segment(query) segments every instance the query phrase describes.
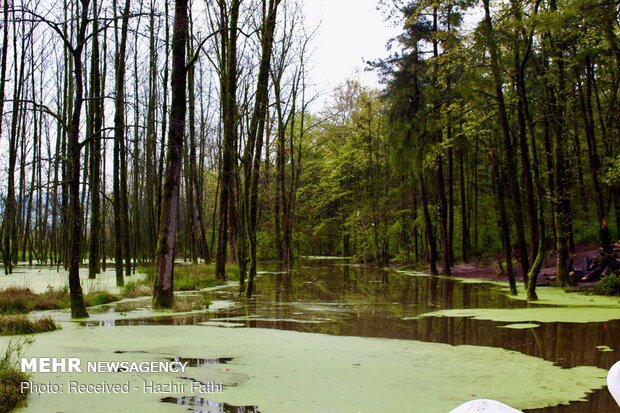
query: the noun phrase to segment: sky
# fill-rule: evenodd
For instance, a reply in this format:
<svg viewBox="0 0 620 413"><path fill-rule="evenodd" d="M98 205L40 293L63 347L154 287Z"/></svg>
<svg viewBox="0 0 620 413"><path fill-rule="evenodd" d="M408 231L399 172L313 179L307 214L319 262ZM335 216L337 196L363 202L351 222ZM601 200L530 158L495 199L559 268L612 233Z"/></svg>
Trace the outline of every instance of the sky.
<svg viewBox="0 0 620 413"><path fill-rule="evenodd" d="M323 95L318 101L323 103L327 101L334 88L348 79L358 79L366 86L379 86L378 78L375 72L365 72L365 61L387 56L386 45L389 39L399 34L400 28L396 27L385 21L377 7L378 0L304 0L304 10L306 17L305 25L310 29L318 27L313 44L313 55L311 71L311 77L315 86Z"/></svg>

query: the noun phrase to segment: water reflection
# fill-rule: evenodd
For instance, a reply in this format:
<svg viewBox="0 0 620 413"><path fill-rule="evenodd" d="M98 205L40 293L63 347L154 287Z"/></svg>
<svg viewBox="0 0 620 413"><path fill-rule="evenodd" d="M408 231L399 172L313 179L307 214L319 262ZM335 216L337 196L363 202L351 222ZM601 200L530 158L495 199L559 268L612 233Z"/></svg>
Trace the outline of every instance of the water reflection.
<svg viewBox="0 0 620 413"><path fill-rule="evenodd" d="M235 406L224 403L216 402L195 396L183 396L179 397L170 397L162 398L160 402L175 404L181 406L185 406L189 407L187 410L197 413L260 413L257 406Z"/></svg>
<svg viewBox="0 0 620 413"><path fill-rule="evenodd" d="M227 364L231 362L234 358L190 358L177 357L173 358L169 358L168 361L175 362L185 363L189 367L209 367L215 365Z"/></svg>
<svg viewBox="0 0 620 413"><path fill-rule="evenodd" d="M607 389L605 388L595 392L587 397L587 401L581 402L574 402L569 405L565 405L536 409L532 409L524 410L524 413L607 413L618 412L618 406Z"/></svg>

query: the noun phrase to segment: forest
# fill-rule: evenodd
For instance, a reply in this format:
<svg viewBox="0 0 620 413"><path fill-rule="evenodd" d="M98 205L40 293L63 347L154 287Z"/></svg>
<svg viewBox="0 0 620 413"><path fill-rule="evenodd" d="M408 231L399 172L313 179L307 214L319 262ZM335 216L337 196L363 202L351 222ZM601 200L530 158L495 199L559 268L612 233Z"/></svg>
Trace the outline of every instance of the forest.
<svg viewBox="0 0 620 413"><path fill-rule="evenodd" d="M620 275L620 6L619 0L364 0L398 35L386 41L385 53L359 61L378 81L373 85L354 75L325 91L315 77L317 27L305 15L312 0L2 0L0 23L0 250L0 410L65 411L178 411L179 406L202 412L246 412L405 411L443 413L472 398L496 398L531 413L604 412L620 403L620 366L607 371L618 360ZM76 357L81 360L183 362L192 378L116 371L111 375L46 375L16 369L23 354L33 357ZM153 394L56 396L15 390L32 379L61 385L67 380L124 386L126 381L214 385L224 394ZM364 13L361 1L340 17L345 27ZM335 49L351 47L345 32L330 39Z"/></svg>
<svg viewBox="0 0 620 413"><path fill-rule="evenodd" d="M380 74L386 88L377 91L351 79L336 89L323 109L312 105L318 96L308 79L313 29L305 26L302 6L290 0L193 2L103 2L95 0L4 3L3 9L0 98L3 157L2 180L2 257L6 275L20 262L69 268L73 316L86 316L77 268L87 261L90 278L114 265L118 286L140 266L156 266L154 306L171 307L174 260L214 263L216 279L225 280L227 262L239 265L241 289L251 295L259 261L272 260L288 268L298 255L340 255L379 265L406 263L450 276L454 264L499 256L514 292L521 277L533 300L538 272L547 255L554 254L558 286L570 285L571 254L580 243L597 243L609 261L606 271L618 271L612 247L620 232L620 54L617 3L591 0L507 2L440 1L386 2L380 6L387 20L402 25L402 34L389 42L390 55L367 63Z"/></svg>

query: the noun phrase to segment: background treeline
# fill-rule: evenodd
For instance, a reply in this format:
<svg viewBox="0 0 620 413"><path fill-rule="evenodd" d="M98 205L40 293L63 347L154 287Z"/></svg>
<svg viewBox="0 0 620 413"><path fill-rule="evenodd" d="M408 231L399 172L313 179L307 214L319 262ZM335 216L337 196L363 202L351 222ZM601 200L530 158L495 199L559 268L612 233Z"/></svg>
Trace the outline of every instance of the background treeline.
<svg viewBox="0 0 620 413"><path fill-rule="evenodd" d="M383 264L394 258L430 266L433 273L449 274L454 263L501 255L514 292L518 275L523 277L533 299L535 280L546 257L554 255L560 285L569 284L570 255L579 243L592 242L601 245L604 260L612 260L613 241L620 237L620 107L618 96L620 78L619 3L577 0L564 2L546 1L462 2L449 1L383 2L389 18L404 22L403 34L391 42L392 56L370 64L382 73L387 89L380 95L350 81L336 92L336 103L320 115L320 129L311 137L299 198L310 201L299 204L300 250L314 248L313 253L352 255ZM617 268L617 261L607 267Z"/></svg>
<svg viewBox="0 0 620 413"><path fill-rule="evenodd" d="M583 241L596 241L609 253L620 231L620 48L617 1L571 0L479 2L457 1L383 2L383 12L403 27L403 34L391 42L392 56L372 63L387 83L385 92L372 91L350 80L335 91L333 102L321 109L310 106L316 97L307 73L312 64L312 29L304 28L302 7L293 0L137 1L66 0L60 1L3 1L0 67L0 146L2 150L2 255L6 274L19 260L71 268L75 304L82 299L75 282L80 263L87 260L91 277L113 264L119 286L139 265L157 265L161 306L169 306L173 258L216 263L216 277L226 279L226 262L239 263L242 288L251 293L258 259L277 259L288 269L295 256L307 254L341 254L383 264L395 258L449 274L453 263L501 254L516 289L514 260L520 261L522 273L535 277L546 254L556 253L559 281L569 283L569 252Z"/></svg>
<svg viewBox="0 0 620 413"><path fill-rule="evenodd" d="M383 71L387 79L386 113L390 128L387 134L393 154L396 175L401 177L400 191L413 191L414 220L422 216L432 264L440 256L442 273L449 274L451 264L502 246L513 292L515 288L513 258L520 263L522 273L535 280L547 251L555 250L559 284L569 284L569 254L580 241L598 241L610 260L613 239L620 231L620 197L618 177L620 138L620 107L618 100L620 65L618 2L596 1L511 1L494 3L480 2L417 2L404 4L397 12L406 20L404 33L395 41L402 51L375 65Z"/></svg>

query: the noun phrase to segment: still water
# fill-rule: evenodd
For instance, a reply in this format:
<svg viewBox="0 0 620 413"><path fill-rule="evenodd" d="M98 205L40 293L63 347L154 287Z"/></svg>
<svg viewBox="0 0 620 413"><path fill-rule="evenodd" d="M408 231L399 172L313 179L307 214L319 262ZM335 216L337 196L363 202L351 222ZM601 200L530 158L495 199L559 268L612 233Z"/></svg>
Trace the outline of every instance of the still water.
<svg viewBox="0 0 620 413"><path fill-rule="evenodd" d="M392 271L361 266L342 260L306 260L300 260L295 270L287 274L268 267L261 274L256 284L256 293L250 301L240 297L235 287L195 294L205 295L213 302L227 302L231 304L216 312L202 312L164 317L149 317L127 320L88 321L87 326L142 325L208 325L226 328L266 328L344 336L355 336L414 340L455 345L467 345L497 347L518 352L551 361L562 367L595 366L607 369L620 358L620 320L598 323L538 323L530 328L520 329L503 328L507 323L466 318L418 317L423 314L443 309L494 308L518 308L536 305L509 299L498 286L488 283L466 283L446 278L415 276ZM590 395L587 402L576 402L569 405L526 411L530 413L570 413L613 412L619 409L605 388ZM165 398L162 402L173 403L195 412L223 411L248 412L260 411L256 406L233 406L214 404L207 400L191 398ZM128 311L132 309L110 305L106 311ZM508 376L497 380L511 380Z"/></svg>

